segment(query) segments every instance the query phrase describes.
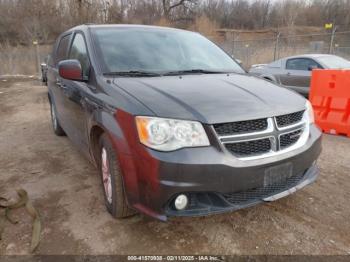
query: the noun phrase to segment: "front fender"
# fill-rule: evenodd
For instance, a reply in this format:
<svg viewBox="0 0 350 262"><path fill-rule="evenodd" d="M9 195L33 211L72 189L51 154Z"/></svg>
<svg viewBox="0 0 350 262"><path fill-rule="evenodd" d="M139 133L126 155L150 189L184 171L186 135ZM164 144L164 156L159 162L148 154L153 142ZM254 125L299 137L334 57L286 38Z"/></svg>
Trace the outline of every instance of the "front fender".
<svg viewBox="0 0 350 262"><path fill-rule="evenodd" d="M139 192L137 183L135 183L137 176L135 166L128 143L125 137L122 129L114 116L113 112L108 112L101 110L95 110L91 115L88 125L89 127L89 136L90 154L92 159L94 159L94 152L93 143L95 143L93 139L94 134L92 134L93 130L97 127L103 130L109 137L117 154L118 160L120 167L127 200L130 206L131 205L139 200Z"/></svg>
<svg viewBox="0 0 350 262"><path fill-rule="evenodd" d="M104 132L116 143L115 148L118 154L126 154L130 155L131 153L129 146L124 135L124 133L120 125L115 117L113 113L100 110L95 110L92 114L89 123L89 135L90 143L91 145L91 140L93 127L97 126L105 131Z"/></svg>
<svg viewBox="0 0 350 262"><path fill-rule="evenodd" d="M158 184L154 182L158 180L154 177L158 175L158 162L149 155L146 149L139 141L134 116L122 110L117 109L114 113L101 110L95 110L91 115L89 122L89 138L91 142L93 134L91 133L94 127L98 127L104 131L109 137L117 154L124 185L126 195L129 205L137 209L139 206L143 206L145 199L141 199L140 196L145 196L149 192L157 192Z"/></svg>

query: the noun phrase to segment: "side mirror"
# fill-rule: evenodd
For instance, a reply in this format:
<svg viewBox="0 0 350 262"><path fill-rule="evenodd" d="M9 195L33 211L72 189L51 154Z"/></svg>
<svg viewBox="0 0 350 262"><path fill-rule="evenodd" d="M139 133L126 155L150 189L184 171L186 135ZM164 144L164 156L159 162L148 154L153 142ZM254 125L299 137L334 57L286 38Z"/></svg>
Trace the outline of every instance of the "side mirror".
<svg viewBox="0 0 350 262"><path fill-rule="evenodd" d="M62 78L70 80L79 81L83 81L83 74L81 65L79 61L74 59L70 60L64 60L59 62L58 67L59 74Z"/></svg>

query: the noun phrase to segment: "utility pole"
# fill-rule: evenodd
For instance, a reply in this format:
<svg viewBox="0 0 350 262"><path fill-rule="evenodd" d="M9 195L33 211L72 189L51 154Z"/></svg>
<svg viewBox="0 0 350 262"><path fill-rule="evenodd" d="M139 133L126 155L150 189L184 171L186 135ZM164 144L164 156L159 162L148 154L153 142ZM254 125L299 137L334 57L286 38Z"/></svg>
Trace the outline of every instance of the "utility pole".
<svg viewBox="0 0 350 262"><path fill-rule="evenodd" d="M282 33L278 32L277 33L275 44L274 53L274 61L276 60L277 56L277 52L279 49L279 42L280 34Z"/></svg>
<svg viewBox="0 0 350 262"><path fill-rule="evenodd" d="M232 39L232 50L231 55L234 56L235 44L235 36L234 31L231 32L232 36L231 35Z"/></svg>
<svg viewBox="0 0 350 262"><path fill-rule="evenodd" d="M329 50L329 54L332 54L333 52L333 46L335 35L337 28L337 26L333 25L333 27L331 35L330 45Z"/></svg>
<svg viewBox="0 0 350 262"><path fill-rule="evenodd" d="M35 45L36 57L36 70L38 74L39 78L40 76L40 59L39 48L39 44L37 40L34 40L33 43L34 47Z"/></svg>

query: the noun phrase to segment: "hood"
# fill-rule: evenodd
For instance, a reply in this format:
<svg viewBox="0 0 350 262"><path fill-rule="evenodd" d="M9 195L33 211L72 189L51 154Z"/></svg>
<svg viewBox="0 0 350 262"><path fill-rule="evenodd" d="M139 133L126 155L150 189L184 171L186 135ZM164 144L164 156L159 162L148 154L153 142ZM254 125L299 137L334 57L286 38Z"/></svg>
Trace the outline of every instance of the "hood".
<svg viewBox="0 0 350 262"><path fill-rule="evenodd" d="M240 74L213 74L209 75L196 75L174 76L134 78L115 78L114 84L123 89L142 103L152 111L157 116L167 118L194 120L209 124L229 122L263 118L294 112L305 109L305 99L293 92L266 81L252 76Z"/></svg>

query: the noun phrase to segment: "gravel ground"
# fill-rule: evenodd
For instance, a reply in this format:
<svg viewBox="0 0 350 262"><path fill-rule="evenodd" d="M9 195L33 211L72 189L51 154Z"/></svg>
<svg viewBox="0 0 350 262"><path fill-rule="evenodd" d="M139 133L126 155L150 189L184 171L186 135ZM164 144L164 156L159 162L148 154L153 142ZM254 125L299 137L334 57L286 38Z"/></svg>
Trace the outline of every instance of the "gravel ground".
<svg viewBox="0 0 350 262"><path fill-rule="evenodd" d="M268 203L232 213L198 218L177 218L165 223L153 220L140 215L121 220L115 220L105 210L100 182L95 169L78 151L67 138L55 136L51 129L46 87L32 80L23 80L0 79L0 194L15 198L15 189L21 187L27 190L35 206L40 212L43 228L40 245L36 254L226 254L324 254L350 254L350 138L324 135L323 144L323 151L319 161L321 173L316 183L288 197L272 203ZM15 226L7 222L3 238L0 242L0 254L28 254L31 236L31 221L24 210L19 209L12 214L21 222Z"/></svg>

